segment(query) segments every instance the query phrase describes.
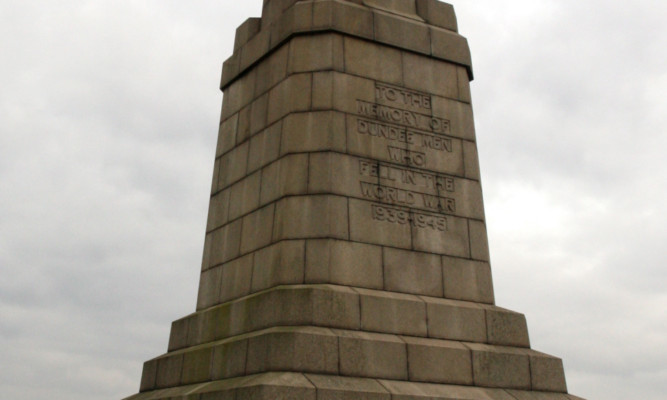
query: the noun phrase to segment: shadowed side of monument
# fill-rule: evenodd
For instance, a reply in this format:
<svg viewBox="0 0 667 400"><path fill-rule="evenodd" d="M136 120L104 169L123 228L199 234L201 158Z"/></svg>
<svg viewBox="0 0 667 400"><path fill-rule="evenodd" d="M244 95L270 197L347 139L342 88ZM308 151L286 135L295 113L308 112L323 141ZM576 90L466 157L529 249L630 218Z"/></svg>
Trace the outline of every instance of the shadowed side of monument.
<svg viewBox="0 0 667 400"><path fill-rule="evenodd" d="M441 399L574 400L567 392L561 360L531 349L524 315L495 306L470 91L472 69L467 40L458 34L453 6L434 0L265 0L262 18L251 18L237 29L234 54L224 63L221 85L224 95L196 312L173 323L167 353L145 363L139 393L128 400L186 399L199 400L261 398L308 399Z"/></svg>

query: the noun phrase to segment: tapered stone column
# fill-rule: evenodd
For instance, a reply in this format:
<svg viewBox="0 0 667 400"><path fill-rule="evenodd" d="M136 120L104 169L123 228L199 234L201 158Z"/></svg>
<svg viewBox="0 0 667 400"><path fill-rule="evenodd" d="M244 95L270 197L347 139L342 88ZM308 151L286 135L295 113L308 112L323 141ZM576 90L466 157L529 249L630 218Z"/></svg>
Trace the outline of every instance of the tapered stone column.
<svg viewBox="0 0 667 400"><path fill-rule="evenodd" d="M263 18L251 18L237 29L234 55L224 63L221 86L224 96L196 313L173 322L168 353L145 363L139 394L129 399L378 399L433 399L572 400L576 397L568 395L561 360L531 349L524 315L495 306L470 93L472 70L467 40L458 34L453 6L433 0L264 0Z"/></svg>

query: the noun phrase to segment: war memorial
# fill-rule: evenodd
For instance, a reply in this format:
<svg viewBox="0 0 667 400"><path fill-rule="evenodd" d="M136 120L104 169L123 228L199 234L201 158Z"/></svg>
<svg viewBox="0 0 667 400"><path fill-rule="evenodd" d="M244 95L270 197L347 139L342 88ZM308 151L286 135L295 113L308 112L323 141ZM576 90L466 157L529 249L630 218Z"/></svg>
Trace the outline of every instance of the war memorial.
<svg viewBox="0 0 667 400"><path fill-rule="evenodd" d="M196 312L172 323L167 353L144 363L139 393L126 400L419 400L581 400L568 394L561 359L531 349L524 315L495 306L469 83L474 77L467 40L459 34L453 6L433 0L264 0L262 18L250 18L236 30L235 53L223 64L221 87L224 93Z"/></svg>

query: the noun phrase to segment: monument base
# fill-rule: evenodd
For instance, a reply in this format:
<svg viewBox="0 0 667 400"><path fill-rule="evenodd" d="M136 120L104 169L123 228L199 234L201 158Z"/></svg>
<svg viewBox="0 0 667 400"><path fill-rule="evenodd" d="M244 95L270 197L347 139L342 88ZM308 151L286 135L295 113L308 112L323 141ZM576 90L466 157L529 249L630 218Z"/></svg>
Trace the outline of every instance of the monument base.
<svg viewBox="0 0 667 400"><path fill-rule="evenodd" d="M451 400L584 400L576 396L560 393L486 388L452 385L398 381L286 372L273 372L243 377L140 393L124 400L244 400L248 399L285 400L408 400L416 399Z"/></svg>

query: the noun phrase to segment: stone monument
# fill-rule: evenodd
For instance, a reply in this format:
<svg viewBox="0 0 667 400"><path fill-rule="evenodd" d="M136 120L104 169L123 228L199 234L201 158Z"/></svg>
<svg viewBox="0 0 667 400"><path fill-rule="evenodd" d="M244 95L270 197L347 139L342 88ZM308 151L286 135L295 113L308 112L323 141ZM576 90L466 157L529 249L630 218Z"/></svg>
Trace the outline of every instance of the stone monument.
<svg viewBox="0 0 667 400"><path fill-rule="evenodd" d="M145 363L139 393L128 400L240 400L244 399L373 400L448 399L485 400L575 400L568 394L561 360L531 349L524 315L495 306L469 85L473 75L467 40L458 34L453 6L435 0L264 0L262 18L250 18L237 29L234 55L224 63L221 86L224 94L196 313L173 322L167 353Z"/></svg>

